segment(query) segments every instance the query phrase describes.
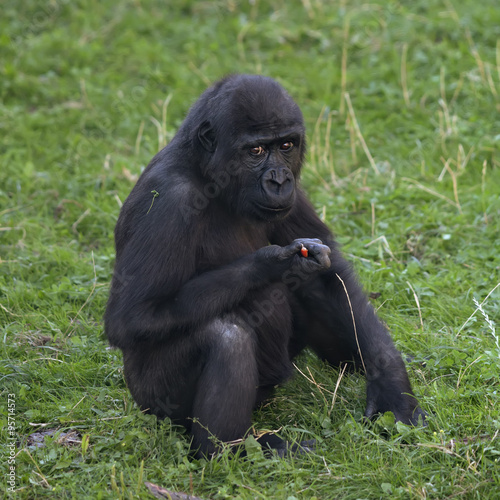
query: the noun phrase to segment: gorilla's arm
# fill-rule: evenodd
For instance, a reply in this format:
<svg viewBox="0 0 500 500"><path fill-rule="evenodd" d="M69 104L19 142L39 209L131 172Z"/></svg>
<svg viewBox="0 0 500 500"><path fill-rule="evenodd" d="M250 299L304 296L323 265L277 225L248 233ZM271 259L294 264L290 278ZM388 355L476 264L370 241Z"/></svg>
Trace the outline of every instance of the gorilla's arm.
<svg viewBox="0 0 500 500"><path fill-rule="evenodd" d="M331 333L342 340L342 346L348 345L350 357L342 360L334 359L338 352L332 352L329 357L327 348L322 351L322 356L336 362L353 360L362 365L364 361L369 374L374 371L374 367L368 366L367 361L379 357L379 353L386 352L387 346L393 346L392 341L384 326L376 316L364 293L355 278L350 265L342 256L329 229L317 216L312 206L303 193L299 190L295 209L285 221L275 227L270 235L270 242L281 246L298 237L318 238L332 249L330 256L331 262L330 268L324 271L314 280L309 280L307 276L296 275L289 277L288 283L290 287L301 299L301 303L327 326ZM362 361L359 353L360 349L368 359ZM353 314L356 325L357 342L353 326ZM373 342L374 337L378 342Z"/></svg>
<svg viewBox="0 0 500 500"><path fill-rule="evenodd" d="M371 417L379 411L393 411L399 421L416 423L421 412L414 397L403 361L386 328L376 314L357 281L350 265L342 256L328 228L320 220L304 194L299 191L295 208L285 222L275 227L269 239L272 243L283 245L297 237L318 238L331 248L331 266L312 280L302 279L298 274L295 281L291 280L292 288L311 316L323 326L309 333L308 343L317 351L320 356L334 364L344 361L354 361L365 373L368 383L366 416Z"/></svg>
<svg viewBox="0 0 500 500"><path fill-rule="evenodd" d="M114 292L120 285L112 285L109 307L106 316L106 330L112 344L122 348L141 340L163 341L173 330L197 324L215 317L232 308L241 301L252 288L262 286L270 278L264 261L260 264L250 256L238 260L224 267L198 275L181 285L178 290L169 290L168 280L162 287L157 287L142 274L131 276L122 290ZM176 269L171 269L168 276L173 284L179 280L175 273ZM186 255L177 265L186 268ZM163 258L160 253L158 259Z"/></svg>

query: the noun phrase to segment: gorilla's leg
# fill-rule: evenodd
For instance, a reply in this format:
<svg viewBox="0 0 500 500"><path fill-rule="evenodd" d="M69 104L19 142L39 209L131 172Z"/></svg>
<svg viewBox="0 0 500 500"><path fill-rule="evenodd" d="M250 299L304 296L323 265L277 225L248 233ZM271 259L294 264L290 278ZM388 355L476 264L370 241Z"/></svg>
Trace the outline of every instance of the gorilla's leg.
<svg viewBox="0 0 500 500"><path fill-rule="evenodd" d="M193 439L191 447L196 457L209 456L218 449L211 437L224 442L243 438L251 426L251 415L255 403L258 380L257 362L255 356L255 343L253 331L233 321L229 317L212 321L201 334L205 339L210 339L201 374L198 380L193 406L192 414L195 420L191 429Z"/></svg>
<svg viewBox="0 0 500 500"><path fill-rule="evenodd" d="M130 391L141 408L162 418L168 417L174 422L184 425L192 434L191 449L195 458L208 457L217 452L217 442L228 442L244 438L251 427L251 416L256 403L271 395L274 386L265 386L259 389L255 332L235 314L211 322L169 344L146 345L141 351L139 347L130 352L124 351L125 374ZM273 433L266 433L257 438L265 450L275 449L280 457L290 453L301 453L310 449L311 443L305 442L298 445L287 443ZM246 455L242 449L241 457Z"/></svg>

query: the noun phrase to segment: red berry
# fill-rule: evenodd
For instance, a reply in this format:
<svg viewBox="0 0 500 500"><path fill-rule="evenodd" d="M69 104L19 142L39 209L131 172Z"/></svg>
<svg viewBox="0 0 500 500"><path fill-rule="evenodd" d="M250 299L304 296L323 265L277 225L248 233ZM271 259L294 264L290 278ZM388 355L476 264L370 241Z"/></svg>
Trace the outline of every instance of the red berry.
<svg viewBox="0 0 500 500"><path fill-rule="evenodd" d="M304 257L308 257L308 249L304 246L302 246L301 251L301 255Z"/></svg>

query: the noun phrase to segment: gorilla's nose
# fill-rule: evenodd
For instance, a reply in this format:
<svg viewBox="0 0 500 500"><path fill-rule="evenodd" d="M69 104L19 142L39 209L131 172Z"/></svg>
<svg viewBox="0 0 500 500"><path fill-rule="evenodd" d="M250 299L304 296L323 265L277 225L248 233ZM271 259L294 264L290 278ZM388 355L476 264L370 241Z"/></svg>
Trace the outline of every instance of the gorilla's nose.
<svg viewBox="0 0 500 500"><path fill-rule="evenodd" d="M262 184L265 191L268 196L282 198L288 198L292 193L294 188L293 175L287 167L278 167L276 168L272 168L266 171L262 178Z"/></svg>

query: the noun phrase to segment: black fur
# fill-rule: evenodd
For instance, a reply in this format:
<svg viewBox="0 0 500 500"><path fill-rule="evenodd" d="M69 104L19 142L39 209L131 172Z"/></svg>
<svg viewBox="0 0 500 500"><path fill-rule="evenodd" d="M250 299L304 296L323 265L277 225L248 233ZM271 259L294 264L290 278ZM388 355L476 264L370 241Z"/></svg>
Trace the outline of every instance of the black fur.
<svg viewBox="0 0 500 500"><path fill-rule="evenodd" d="M306 148L302 112L281 86L271 79L259 76L234 75L220 81L206 91L194 105L171 143L155 156L124 203L115 231L116 263L104 324L110 343L123 351L125 376L132 395L141 408L185 425L193 435L192 448L197 456L209 456L218 449L211 436L225 442L244 437L251 427L251 410L292 374L291 359L308 345L322 358L335 365L352 360L367 373L367 417L390 409L401 422L414 423L423 414L414 398L403 361L388 333L364 295L349 266L339 252L329 229L321 222L297 184ZM266 440L268 445L282 450L287 446L279 439ZM304 245L308 250L308 258L299 253ZM345 287L354 313L355 329Z"/></svg>

